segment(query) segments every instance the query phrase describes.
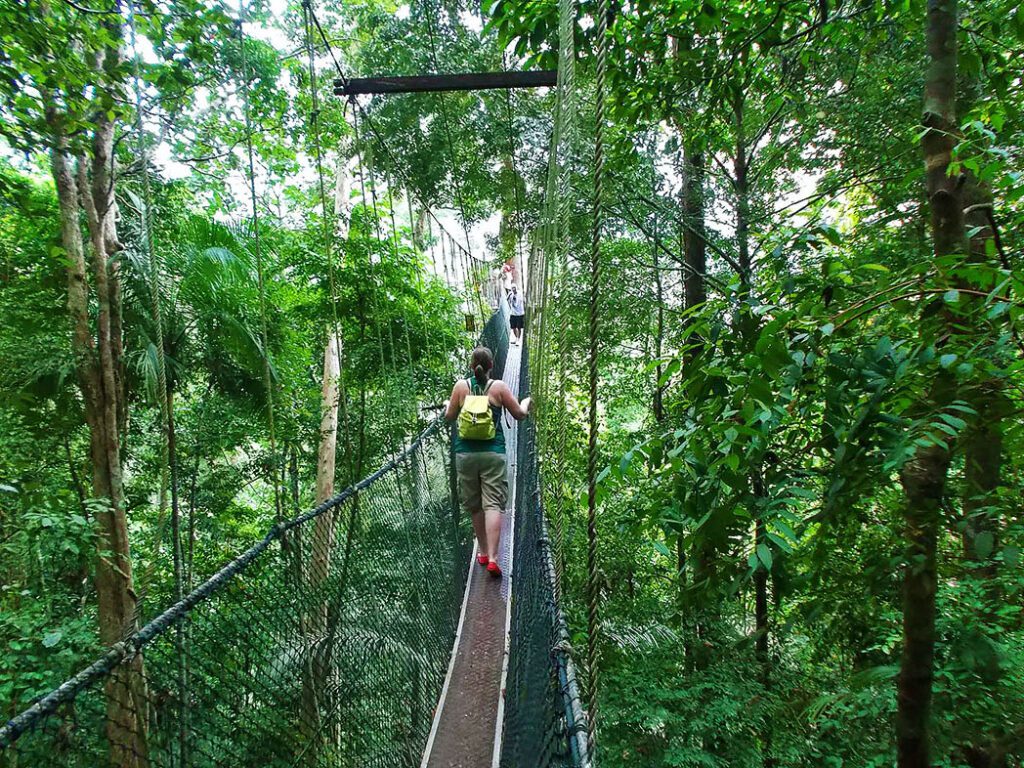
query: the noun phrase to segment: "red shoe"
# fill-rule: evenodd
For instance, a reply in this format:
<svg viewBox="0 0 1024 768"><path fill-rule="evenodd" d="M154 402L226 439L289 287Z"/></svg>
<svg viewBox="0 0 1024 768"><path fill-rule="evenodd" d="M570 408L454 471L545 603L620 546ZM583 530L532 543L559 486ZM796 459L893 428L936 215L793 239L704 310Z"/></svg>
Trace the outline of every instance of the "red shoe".
<svg viewBox="0 0 1024 768"><path fill-rule="evenodd" d="M487 566L489 562L489 557L485 554L479 554L476 559L479 565L483 566Z"/></svg>
<svg viewBox="0 0 1024 768"><path fill-rule="evenodd" d="M498 564L494 561L490 561L487 566L487 570L492 576L497 577L501 577L502 573L501 569Z"/></svg>

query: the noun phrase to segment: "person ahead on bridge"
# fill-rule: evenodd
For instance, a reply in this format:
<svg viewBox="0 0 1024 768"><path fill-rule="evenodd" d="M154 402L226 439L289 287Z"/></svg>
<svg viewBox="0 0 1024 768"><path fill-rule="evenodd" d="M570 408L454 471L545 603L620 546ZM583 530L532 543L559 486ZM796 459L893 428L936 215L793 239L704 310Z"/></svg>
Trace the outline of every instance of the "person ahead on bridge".
<svg viewBox="0 0 1024 768"><path fill-rule="evenodd" d="M478 563L496 577L502 574L497 561L502 520L506 507L508 487L504 432L501 423L502 410L507 410L518 421L528 417L531 402L529 396L521 403L503 381L491 379L493 357L491 349L479 347L473 351L471 365L474 376L459 380L454 386L444 415L448 421L459 421L453 440L456 457L456 469L462 506L470 516L478 544Z"/></svg>
<svg viewBox="0 0 1024 768"><path fill-rule="evenodd" d="M524 300L514 281L508 293L508 301L510 312L510 326L514 335L513 344L519 344L524 327L525 311Z"/></svg>

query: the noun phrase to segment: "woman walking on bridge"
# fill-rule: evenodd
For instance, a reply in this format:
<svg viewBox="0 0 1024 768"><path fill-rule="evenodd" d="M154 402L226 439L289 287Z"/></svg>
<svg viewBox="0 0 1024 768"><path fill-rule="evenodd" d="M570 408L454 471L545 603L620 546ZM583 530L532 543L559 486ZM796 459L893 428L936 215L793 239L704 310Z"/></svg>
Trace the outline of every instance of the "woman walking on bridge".
<svg viewBox="0 0 1024 768"><path fill-rule="evenodd" d="M493 357L491 349L479 347L473 351L471 366L474 376L459 381L454 385L445 415L448 421L459 421L453 441L462 507L470 516L478 544L478 563L495 576L501 576L501 569L497 562L502 516L505 511L508 493L505 438L501 423L502 410L507 410L518 422L528 417L531 401L528 396L521 404L504 381L491 379Z"/></svg>

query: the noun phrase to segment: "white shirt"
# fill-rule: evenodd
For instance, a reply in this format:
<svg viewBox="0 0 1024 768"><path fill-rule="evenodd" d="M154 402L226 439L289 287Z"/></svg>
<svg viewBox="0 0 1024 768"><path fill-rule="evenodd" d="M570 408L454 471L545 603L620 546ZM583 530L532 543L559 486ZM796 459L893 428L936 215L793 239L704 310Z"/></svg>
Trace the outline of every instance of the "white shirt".
<svg viewBox="0 0 1024 768"><path fill-rule="evenodd" d="M525 312L523 299L521 294L517 291L508 293L508 302L511 314L516 315L523 315Z"/></svg>

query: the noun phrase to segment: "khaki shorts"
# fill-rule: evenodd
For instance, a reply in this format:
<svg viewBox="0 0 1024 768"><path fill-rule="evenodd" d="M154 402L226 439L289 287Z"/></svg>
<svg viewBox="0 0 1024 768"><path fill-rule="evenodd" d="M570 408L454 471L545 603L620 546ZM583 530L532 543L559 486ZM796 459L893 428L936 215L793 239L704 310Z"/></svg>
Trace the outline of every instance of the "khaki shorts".
<svg viewBox="0 0 1024 768"><path fill-rule="evenodd" d="M466 512L472 514L481 510L505 512L508 493L508 486L505 454L489 452L456 453L456 468L462 505Z"/></svg>

